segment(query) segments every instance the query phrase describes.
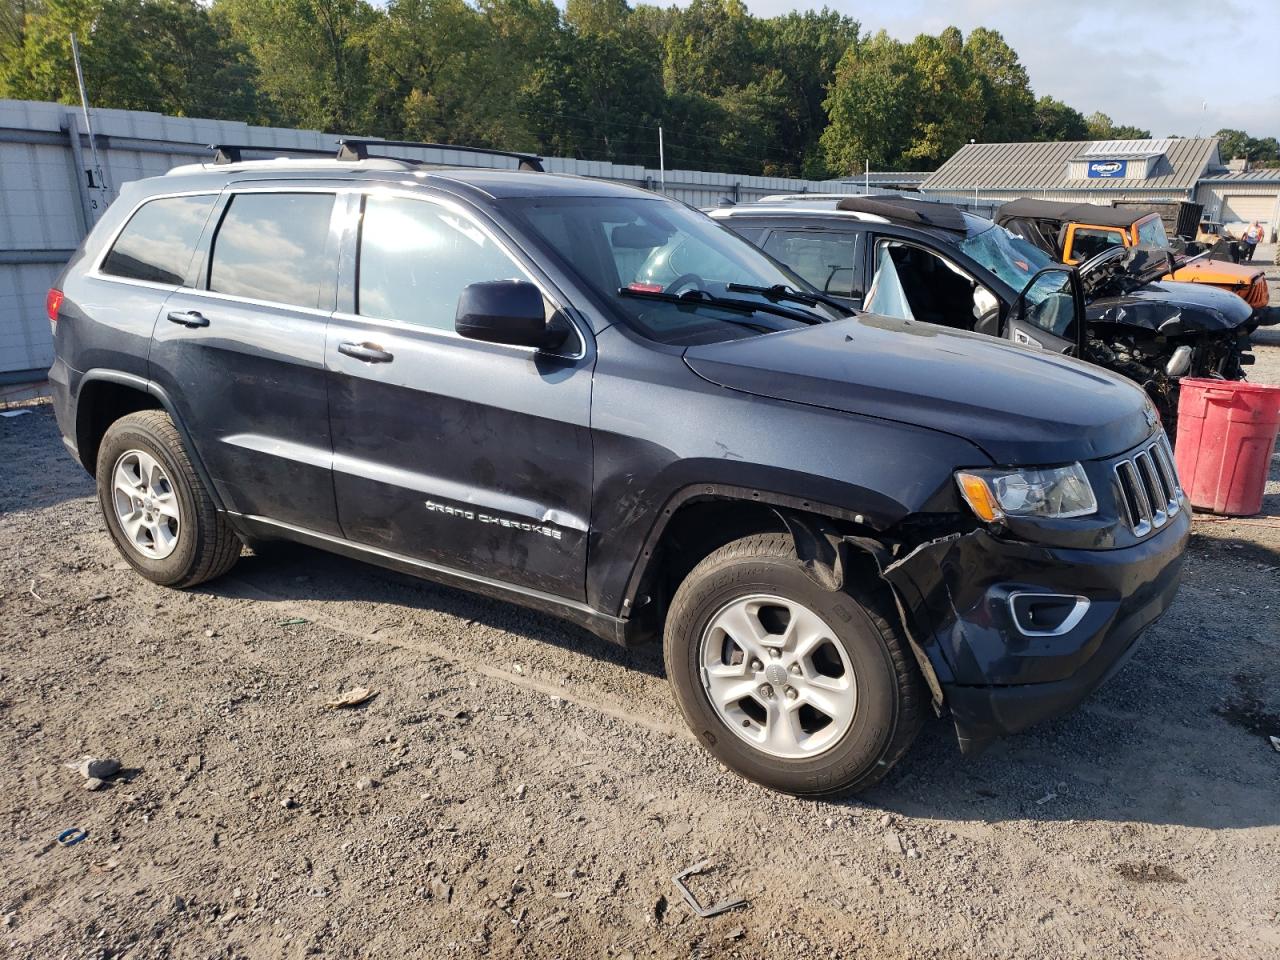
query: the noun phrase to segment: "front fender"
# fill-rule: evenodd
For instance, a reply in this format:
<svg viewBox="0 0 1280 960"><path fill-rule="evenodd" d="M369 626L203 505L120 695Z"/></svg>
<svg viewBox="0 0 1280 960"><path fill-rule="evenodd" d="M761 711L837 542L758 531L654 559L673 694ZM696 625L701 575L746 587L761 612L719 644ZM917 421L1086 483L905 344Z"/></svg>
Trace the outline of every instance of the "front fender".
<svg viewBox="0 0 1280 960"><path fill-rule="evenodd" d="M957 437L924 428L781 400L758 397L712 384L693 373L677 356L668 357L643 347L628 353L624 337L610 329L600 335L592 405L594 485L587 577L587 601L597 609L625 616L624 603L671 516L683 505L699 497L725 497L839 518L875 530L888 530L911 514L959 510L952 474L956 467L991 463L978 447Z"/></svg>

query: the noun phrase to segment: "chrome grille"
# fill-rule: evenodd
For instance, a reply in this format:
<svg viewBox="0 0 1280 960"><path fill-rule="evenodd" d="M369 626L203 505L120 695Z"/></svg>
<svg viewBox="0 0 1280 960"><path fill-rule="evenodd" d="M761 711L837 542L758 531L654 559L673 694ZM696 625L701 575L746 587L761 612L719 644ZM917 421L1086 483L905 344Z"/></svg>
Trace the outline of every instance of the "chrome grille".
<svg viewBox="0 0 1280 960"><path fill-rule="evenodd" d="M1131 531L1140 538L1163 526L1181 509L1182 492L1177 476L1171 449L1165 436L1162 432L1159 437L1131 456L1116 463L1114 467L1119 489L1119 501L1122 514Z"/></svg>

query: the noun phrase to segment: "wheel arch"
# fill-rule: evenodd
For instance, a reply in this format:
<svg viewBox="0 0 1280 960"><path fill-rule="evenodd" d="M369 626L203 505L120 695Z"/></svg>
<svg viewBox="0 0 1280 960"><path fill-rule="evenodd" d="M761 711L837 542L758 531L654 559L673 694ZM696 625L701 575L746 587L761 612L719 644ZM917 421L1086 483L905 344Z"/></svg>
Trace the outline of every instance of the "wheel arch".
<svg viewBox="0 0 1280 960"><path fill-rule="evenodd" d="M223 506L191 436L168 393L152 380L119 370L96 368L85 372L76 391L75 422L77 452L84 468L92 475L96 474L97 453L103 437L111 425L127 414L148 409L162 410L169 416L180 436L193 466L220 511Z"/></svg>
<svg viewBox="0 0 1280 960"><path fill-rule="evenodd" d="M720 484L698 484L680 490L666 502L645 542L627 584L621 615L630 621L631 643L661 635L670 600L679 584L702 559L731 541L756 533L781 532L790 535L806 575L826 589L841 589L847 578L874 585L892 600L897 620L932 695L935 711L941 708L943 697L938 677L930 659L916 639L912 617L897 589L882 573L893 561L893 537L871 526L868 515L855 509L770 491Z"/></svg>

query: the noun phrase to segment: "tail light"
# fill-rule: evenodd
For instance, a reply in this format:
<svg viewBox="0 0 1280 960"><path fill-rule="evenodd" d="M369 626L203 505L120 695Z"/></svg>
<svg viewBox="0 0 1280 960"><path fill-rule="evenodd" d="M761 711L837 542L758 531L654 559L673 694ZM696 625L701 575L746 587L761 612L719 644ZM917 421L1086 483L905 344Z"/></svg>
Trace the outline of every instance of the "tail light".
<svg viewBox="0 0 1280 960"><path fill-rule="evenodd" d="M63 292L55 288L51 288L48 292L46 298L46 311L51 327L51 332L56 335L56 330L59 311L64 300L64 296Z"/></svg>

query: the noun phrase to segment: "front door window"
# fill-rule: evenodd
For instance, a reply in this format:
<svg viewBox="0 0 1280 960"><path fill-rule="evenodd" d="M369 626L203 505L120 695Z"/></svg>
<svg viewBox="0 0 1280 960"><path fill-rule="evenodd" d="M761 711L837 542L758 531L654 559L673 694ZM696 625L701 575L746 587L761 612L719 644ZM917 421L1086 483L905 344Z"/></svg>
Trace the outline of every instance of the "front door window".
<svg viewBox="0 0 1280 960"><path fill-rule="evenodd" d="M999 302L991 292L951 261L915 244L889 239L880 239L876 244L875 273L864 306L866 311L906 319L913 319L953 328L993 333L998 324Z"/></svg>

